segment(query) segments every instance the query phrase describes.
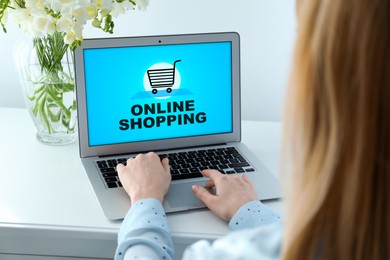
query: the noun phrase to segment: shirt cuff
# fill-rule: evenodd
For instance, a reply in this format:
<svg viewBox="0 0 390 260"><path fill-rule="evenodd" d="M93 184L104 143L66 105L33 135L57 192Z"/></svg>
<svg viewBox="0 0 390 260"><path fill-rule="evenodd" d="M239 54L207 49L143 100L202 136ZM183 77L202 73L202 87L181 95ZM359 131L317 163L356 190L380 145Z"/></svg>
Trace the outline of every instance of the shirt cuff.
<svg viewBox="0 0 390 260"><path fill-rule="evenodd" d="M278 213L277 213L270 208L266 206L259 201L252 201L247 203L240 207L229 223L229 228L232 230L236 230L246 228L251 228L272 223L280 222L281 218Z"/></svg>
<svg viewBox="0 0 390 260"><path fill-rule="evenodd" d="M130 209L122 223L118 236L118 243L121 243L126 235L133 230L144 228L155 228L162 229L167 232L169 232L165 213L161 203L159 200L152 198L145 198L147 199L142 199L133 204Z"/></svg>

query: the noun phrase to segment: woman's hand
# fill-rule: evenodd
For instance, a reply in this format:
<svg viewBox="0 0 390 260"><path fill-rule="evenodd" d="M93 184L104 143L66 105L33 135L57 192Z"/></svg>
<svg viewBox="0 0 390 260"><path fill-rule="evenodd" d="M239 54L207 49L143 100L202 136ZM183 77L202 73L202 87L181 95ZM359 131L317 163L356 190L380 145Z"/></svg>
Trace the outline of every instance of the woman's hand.
<svg viewBox="0 0 390 260"><path fill-rule="evenodd" d="M126 167L122 164L118 164L117 169L119 178L125 190L128 194L133 204L140 199L149 198L153 198L163 201L165 195L168 191L171 178L169 163L167 158L164 158L161 162L158 155L152 152L145 154L140 154L133 158L128 158Z"/></svg>
<svg viewBox="0 0 390 260"><path fill-rule="evenodd" d="M192 186L192 190L197 197L206 204L206 206L218 216L227 221L231 221L230 220L240 207L250 201L259 200L254 187L246 175L228 175L222 174L216 170L205 170L201 172L205 176L210 178L206 183L206 188L210 189L215 188L216 192L214 196L209 190L197 185Z"/></svg>

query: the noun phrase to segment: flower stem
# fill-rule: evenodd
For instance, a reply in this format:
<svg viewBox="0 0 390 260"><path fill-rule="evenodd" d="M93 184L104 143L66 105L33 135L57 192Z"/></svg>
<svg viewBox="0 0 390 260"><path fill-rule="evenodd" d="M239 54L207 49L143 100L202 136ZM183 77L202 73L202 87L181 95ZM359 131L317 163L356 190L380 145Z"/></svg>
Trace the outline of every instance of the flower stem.
<svg viewBox="0 0 390 260"><path fill-rule="evenodd" d="M33 107L33 114L37 115L38 113L45 126L45 127L49 134L55 131L52 124L59 122L65 127L67 132L69 132L75 128L71 128L71 118L72 112L75 110L74 99L68 109L64 103L64 93L70 92L74 92L74 79L71 67L71 59L68 52L70 51L70 46L64 43L63 33L56 32L52 35L48 35L42 38L36 38L33 40L34 46L38 59L41 73L41 77L37 80L40 85L34 92L34 96L28 98L36 104ZM62 64L63 58L66 65L66 67ZM67 72L63 71L66 68Z"/></svg>

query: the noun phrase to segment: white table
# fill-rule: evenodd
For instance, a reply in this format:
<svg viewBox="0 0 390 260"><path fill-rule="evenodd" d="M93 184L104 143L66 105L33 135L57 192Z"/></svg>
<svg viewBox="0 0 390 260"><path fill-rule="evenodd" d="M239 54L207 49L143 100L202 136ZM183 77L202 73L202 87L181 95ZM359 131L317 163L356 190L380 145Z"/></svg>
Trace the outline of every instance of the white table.
<svg viewBox="0 0 390 260"><path fill-rule="evenodd" d="M60 259L56 256L65 256L69 259L89 258L96 259L109 259L113 257L116 246L116 238L121 221L110 221L104 216L94 192L82 166L79 156L77 143L66 146L50 146L39 143L35 138L36 130L26 109L0 108L0 155L1 161L0 180L0 259ZM176 258L180 258L183 249L189 244L201 238L214 239L224 235L229 231L225 222L216 217L206 209L168 214L168 220L176 251ZM272 122L243 121L243 141L259 157L272 173L277 174L279 170L280 132L280 124ZM281 201L275 201L265 203L281 213Z"/></svg>

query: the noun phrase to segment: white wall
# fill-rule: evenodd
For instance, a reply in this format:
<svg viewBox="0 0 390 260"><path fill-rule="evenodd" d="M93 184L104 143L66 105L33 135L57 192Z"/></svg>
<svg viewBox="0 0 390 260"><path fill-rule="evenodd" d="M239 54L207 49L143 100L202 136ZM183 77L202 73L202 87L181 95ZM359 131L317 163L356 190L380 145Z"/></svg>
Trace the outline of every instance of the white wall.
<svg viewBox="0 0 390 260"><path fill-rule="evenodd" d="M146 12L130 12L115 21L115 33L111 36L91 27L85 28L85 38L98 37L152 35L228 31L237 31L241 36L242 114L243 119L254 120L279 121L282 117L285 90L289 74L290 61L294 43L296 23L295 19L294 0L244 0L240 1L228 0L200 0L196 1L184 0L150 0L150 5ZM0 106L15 107L24 107L23 99L13 64L12 53L13 44L22 34L14 24L8 23L8 34L0 33Z"/></svg>

